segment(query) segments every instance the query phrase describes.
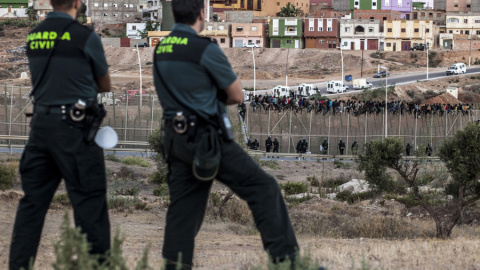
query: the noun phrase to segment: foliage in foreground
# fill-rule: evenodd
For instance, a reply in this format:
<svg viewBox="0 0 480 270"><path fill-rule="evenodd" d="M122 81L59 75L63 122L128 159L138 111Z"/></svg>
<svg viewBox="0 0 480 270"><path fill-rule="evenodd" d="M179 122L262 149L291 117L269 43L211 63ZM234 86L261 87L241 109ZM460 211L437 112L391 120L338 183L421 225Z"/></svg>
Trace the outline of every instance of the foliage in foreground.
<svg viewBox="0 0 480 270"><path fill-rule="evenodd" d="M0 163L0 190L3 191L4 191L13 187L15 178L15 173L16 173L14 169L4 164Z"/></svg>
<svg viewBox="0 0 480 270"><path fill-rule="evenodd" d="M365 155L360 155L359 170L365 171L366 180L379 192L386 191L392 187L394 180L388 172L387 167L397 172L410 189L410 194L430 215L434 219L436 227L436 236L442 238L450 237L453 228L459 221L464 213L466 208L472 206L480 197L480 156L480 125L471 122L464 130L460 131L452 138L447 139L440 148L440 158L445 164L448 171L448 175L443 176L441 180L445 183L444 189L445 201L440 205L432 203L425 192L421 191L420 187L430 188L426 185L430 182L418 177L421 165L429 161L417 152L417 158L406 162L402 161L403 143L397 138L387 138L383 140L376 140L368 143Z"/></svg>

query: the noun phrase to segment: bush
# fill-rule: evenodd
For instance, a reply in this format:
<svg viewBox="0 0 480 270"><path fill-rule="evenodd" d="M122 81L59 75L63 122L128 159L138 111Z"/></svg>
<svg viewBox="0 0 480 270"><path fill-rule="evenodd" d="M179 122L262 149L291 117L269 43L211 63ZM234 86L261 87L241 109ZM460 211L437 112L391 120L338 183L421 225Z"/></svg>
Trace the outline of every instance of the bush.
<svg viewBox="0 0 480 270"><path fill-rule="evenodd" d="M4 164L1 164L0 162L0 190L4 191L13 187L14 184L16 171L12 168Z"/></svg>
<svg viewBox="0 0 480 270"><path fill-rule="evenodd" d="M308 188L308 185L305 183L297 183L287 182L289 183L281 184L280 186L285 192L286 195L289 195L303 193L307 192Z"/></svg>
<svg viewBox="0 0 480 270"><path fill-rule="evenodd" d="M127 165L132 165L144 167L149 167L151 166L150 163L142 158L138 157L129 157L125 159L121 162Z"/></svg>
<svg viewBox="0 0 480 270"><path fill-rule="evenodd" d="M162 185L160 184L167 183L167 176L168 172L166 168L162 169L160 169L155 172L155 173L151 175L150 179L153 184Z"/></svg>
<svg viewBox="0 0 480 270"><path fill-rule="evenodd" d="M57 203L63 206L71 206L70 200L69 199L68 194L64 193L62 193L54 196L52 200L52 203Z"/></svg>
<svg viewBox="0 0 480 270"><path fill-rule="evenodd" d="M306 180L309 182L311 186L319 187L320 186L320 182L318 178L314 175L312 176L308 176Z"/></svg>
<svg viewBox="0 0 480 270"><path fill-rule="evenodd" d="M368 191L356 193L353 193L347 190L343 190L345 191L338 192L336 196L337 199L341 201L345 201L349 203L349 204L353 204L357 202L373 198L375 197L375 192L373 191Z"/></svg>
<svg viewBox="0 0 480 270"><path fill-rule="evenodd" d="M280 169L282 169L281 168L277 161L273 160L259 160L259 165L263 167L268 167L275 170Z"/></svg>
<svg viewBox="0 0 480 270"><path fill-rule="evenodd" d="M107 160L115 162L121 162L121 160L117 157L116 156L113 152L112 154L108 154L105 156L105 160Z"/></svg>
<svg viewBox="0 0 480 270"><path fill-rule="evenodd" d="M333 165L334 163L335 168L344 169L350 169L351 167L352 166L348 163L337 160L334 160L334 161Z"/></svg>
<svg viewBox="0 0 480 270"><path fill-rule="evenodd" d="M164 183L157 187L153 190L153 195L161 197L168 196L169 194L168 184L166 183Z"/></svg>
<svg viewBox="0 0 480 270"><path fill-rule="evenodd" d="M134 171L129 168L125 166L122 166L117 174L117 175L119 178L130 179L134 180L135 178Z"/></svg>

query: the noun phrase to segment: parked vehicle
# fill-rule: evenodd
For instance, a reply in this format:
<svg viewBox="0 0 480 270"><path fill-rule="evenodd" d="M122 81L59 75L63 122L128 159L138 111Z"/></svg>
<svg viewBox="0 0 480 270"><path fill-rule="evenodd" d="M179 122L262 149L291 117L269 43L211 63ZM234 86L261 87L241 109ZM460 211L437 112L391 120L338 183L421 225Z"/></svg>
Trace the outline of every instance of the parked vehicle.
<svg viewBox="0 0 480 270"><path fill-rule="evenodd" d="M446 72L446 76L451 75L465 74L466 72L466 65L463 63L456 63L451 66L450 66Z"/></svg>
<svg viewBox="0 0 480 270"><path fill-rule="evenodd" d="M329 81L327 84L327 92L332 93L341 93L346 92L349 88L349 87L344 85L342 81Z"/></svg>
<svg viewBox="0 0 480 270"><path fill-rule="evenodd" d="M346 75L345 77L345 81L348 81L346 82L352 81L352 75Z"/></svg>
<svg viewBox="0 0 480 270"><path fill-rule="evenodd" d="M381 71L379 72L372 77L374 78L378 78L385 77L390 75L390 73L386 71Z"/></svg>
<svg viewBox="0 0 480 270"><path fill-rule="evenodd" d="M291 96L292 94L289 87L287 86L278 85L273 88L274 95L275 94L277 96Z"/></svg>
<svg viewBox="0 0 480 270"><path fill-rule="evenodd" d="M246 48L260 48L258 47L260 46L255 43L247 43L249 44L244 44L243 47Z"/></svg>
<svg viewBox="0 0 480 270"><path fill-rule="evenodd" d="M416 50L420 51L424 51L425 50L425 46L422 44L418 44L418 45L411 47L411 51L418 51Z"/></svg>
<svg viewBox="0 0 480 270"><path fill-rule="evenodd" d="M311 84L306 84L304 83L297 86L297 91L298 95L306 97L310 96L316 93L316 88Z"/></svg>
<svg viewBox="0 0 480 270"><path fill-rule="evenodd" d="M146 42L143 42L136 44L135 47L149 47L149 44Z"/></svg>
<svg viewBox="0 0 480 270"><path fill-rule="evenodd" d="M137 95L140 95L140 90L129 90L127 91L129 98L130 98ZM141 94L144 95L148 94L146 92L142 90Z"/></svg>
<svg viewBox="0 0 480 270"><path fill-rule="evenodd" d="M243 101L249 101L249 97L250 99L249 94L252 92L248 91L245 91L243 88L242 90L244 98Z"/></svg>
<svg viewBox="0 0 480 270"><path fill-rule="evenodd" d="M113 97L113 93L109 92L107 93L101 93L97 94L97 99L98 103L102 103L105 106L109 106L115 104L116 106L120 104L120 99L115 98L114 100Z"/></svg>
<svg viewBox="0 0 480 270"><path fill-rule="evenodd" d="M357 79L353 80L353 89L366 89L374 87L372 86L374 85L366 81L366 79L360 78L362 79Z"/></svg>

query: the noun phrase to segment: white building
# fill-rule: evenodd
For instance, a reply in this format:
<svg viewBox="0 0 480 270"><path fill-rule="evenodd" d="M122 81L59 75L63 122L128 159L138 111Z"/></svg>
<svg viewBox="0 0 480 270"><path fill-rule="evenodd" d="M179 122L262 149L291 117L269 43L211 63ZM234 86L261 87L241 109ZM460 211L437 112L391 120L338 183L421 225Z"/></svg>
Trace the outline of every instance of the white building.
<svg viewBox="0 0 480 270"><path fill-rule="evenodd" d="M371 20L357 19L341 19L340 22L340 36L342 48L344 50L383 50L384 44L384 37L383 32L380 32L380 20L376 20L372 19Z"/></svg>
<svg viewBox="0 0 480 270"><path fill-rule="evenodd" d="M126 34L128 38L139 39L141 39L141 34L137 31L144 31L146 27L146 23L127 23L126 26Z"/></svg>

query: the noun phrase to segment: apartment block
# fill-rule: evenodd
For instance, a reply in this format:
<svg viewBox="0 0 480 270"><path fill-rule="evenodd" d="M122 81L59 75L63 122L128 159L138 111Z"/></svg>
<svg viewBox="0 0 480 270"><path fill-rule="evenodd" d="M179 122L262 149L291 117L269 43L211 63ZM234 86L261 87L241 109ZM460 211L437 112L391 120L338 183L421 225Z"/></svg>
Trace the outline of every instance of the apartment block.
<svg viewBox="0 0 480 270"><path fill-rule="evenodd" d="M350 0L350 10L380 10L381 8L381 0Z"/></svg>
<svg viewBox="0 0 480 270"><path fill-rule="evenodd" d="M446 14L447 13L443 10L413 10L412 13L412 19L415 20L430 20L434 21L436 24L445 24Z"/></svg>
<svg viewBox="0 0 480 270"><path fill-rule="evenodd" d="M450 14L446 16L446 27L447 33L452 34L462 34L469 35L472 33L475 35L480 35L480 12L470 12L468 13L462 13Z"/></svg>
<svg viewBox="0 0 480 270"><path fill-rule="evenodd" d="M226 11L255 11L255 16L268 16L275 17L282 7L284 7L289 3L294 6L302 9L304 13L308 13L310 9L310 0L210 0L211 6L212 4L214 14L218 13L222 13Z"/></svg>
<svg viewBox="0 0 480 270"><path fill-rule="evenodd" d="M205 25L204 30L199 33L199 36L208 37L216 40L218 44L221 48L229 48L230 46L230 27L229 23L223 22L206 22Z"/></svg>
<svg viewBox="0 0 480 270"><path fill-rule="evenodd" d="M433 21L425 20L399 20L395 21L384 21L385 35L385 51L410 51L412 46L415 46L419 44L425 44L431 49L433 48L435 37L435 31Z"/></svg>
<svg viewBox="0 0 480 270"><path fill-rule="evenodd" d="M33 6L36 11L37 9L37 15L38 15L40 20L43 20L49 12L53 11L53 8L50 3L50 0L35 0L37 1L33 1Z"/></svg>
<svg viewBox="0 0 480 270"><path fill-rule="evenodd" d="M142 14L138 11L137 0L89 0L88 5L89 12L88 12L92 22L112 23L135 22L138 20L141 20Z"/></svg>
<svg viewBox="0 0 480 270"><path fill-rule="evenodd" d="M339 42L339 20L336 18L309 18L303 20L304 24L304 28L305 48L330 49L336 49Z"/></svg>
<svg viewBox="0 0 480 270"><path fill-rule="evenodd" d="M351 11L339 11L332 8L321 8L323 9L315 10L311 10L309 14L309 17L314 17L316 18L320 17L325 18L335 18L340 19L346 15L351 13L349 12Z"/></svg>
<svg viewBox="0 0 480 270"><path fill-rule="evenodd" d="M231 29L232 47L240 48L247 44L252 43L256 44L260 47L264 47L267 45L266 40L266 25L262 23L233 23Z"/></svg>
<svg viewBox="0 0 480 270"><path fill-rule="evenodd" d="M392 10L355 10L354 14L353 19L361 19L378 20L380 21L381 29L383 29L383 21L388 20L400 20L401 18L401 12Z"/></svg>
<svg viewBox="0 0 480 270"><path fill-rule="evenodd" d="M380 20L350 19L340 20L340 31L341 45L343 50L383 50L384 43L383 39L383 34L380 30Z"/></svg>
<svg viewBox="0 0 480 270"><path fill-rule="evenodd" d="M402 19L411 20L410 15L412 11L413 1L411 0L380 0L382 1L381 5L381 9L384 10L392 10L397 11L402 13L401 17Z"/></svg>
<svg viewBox="0 0 480 270"><path fill-rule="evenodd" d="M269 26L270 48L303 48L303 44L302 39L303 36L302 31L302 19L292 18L272 18L270 22Z"/></svg>
<svg viewBox="0 0 480 270"><path fill-rule="evenodd" d="M472 2L478 2L478 0L446 0L446 6L445 8L446 12L467 12L471 11ZM475 3L475 5L478 5L478 3Z"/></svg>

